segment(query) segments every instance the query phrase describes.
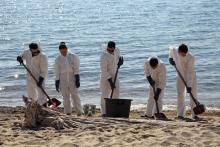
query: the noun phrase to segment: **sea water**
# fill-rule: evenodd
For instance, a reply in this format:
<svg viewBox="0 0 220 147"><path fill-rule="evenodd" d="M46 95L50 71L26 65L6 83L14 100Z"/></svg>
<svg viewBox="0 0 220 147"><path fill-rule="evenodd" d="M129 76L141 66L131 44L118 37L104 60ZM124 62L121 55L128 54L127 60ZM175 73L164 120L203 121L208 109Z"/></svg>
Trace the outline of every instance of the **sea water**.
<svg viewBox="0 0 220 147"><path fill-rule="evenodd" d="M195 66L197 74L198 88L198 97L201 102L209 106L220 107L220 0L198 0L194 1L174 0L111 0L36 0L0 0L0 105L12 106L23 105L22 96L26 94L26 70L16 61L16 57L23 49L28 48L28 44L33 41L40 41L44 53L48 56L49 70L48 78L46 82L46 90L51 97L55 97L62 100L61 94L55 91L53 68L54 60L59 53L58 46L60 41L65 41L70 51L79 55L80 59L80 74L81 82L80 93L82 104L95 104L99 106L100 102L99 77L100 77L100 55L102 51L102 45L110 40L115 41L123 56L125 61L119 72L120 82L120 98L128 98L133 99L132 105L145 105L147 101L148 91L149 86L144 73L144 62L151 56L158 56L166 64L167 72L167 85L163 102L168 105L175 105L177 96L175 80L176 74L175 69L168 63L168 47L185 43L189 45L190 52L195 56L196 60ZM189 102L189 97L186 97L186 101Z"/></svg>

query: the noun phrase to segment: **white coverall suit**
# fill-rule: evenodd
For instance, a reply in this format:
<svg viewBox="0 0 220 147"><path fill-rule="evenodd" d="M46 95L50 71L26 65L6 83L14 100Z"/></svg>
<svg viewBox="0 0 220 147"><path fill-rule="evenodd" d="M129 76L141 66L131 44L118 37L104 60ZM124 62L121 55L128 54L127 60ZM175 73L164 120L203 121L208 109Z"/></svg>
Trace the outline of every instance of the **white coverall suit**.
<svg viewBox="0 0 220 147"><path fill-rule="evenodd" d="M40 54L37 55L32 57L32 54L30 49L26 49L18 56L20 56L25 60L27 68L29 68L32 73L37 80L38 80L40 76L44 78L44 80L42 84L42 87L45 88L45 81L47 77L48 71L48 60L46 55L39 49L40 50ZM45 104L47 102L47 98L45 94L43 92L37 85L37 84L28 72L27 73L27 94L28 96L36 101L41 105Z"/></svg>
<svg viewBox="0 0 220 147"><path fill-rule="evenodd" d="M118 65L117 65L119 60L120 54L119 49L115 47L114 54L112 54L108 53L107 49L104 50L101 56L100 61L101 74L100 78L100 82L101 98L101 113L106 115L105 102L104 98L110 98L110 95L112 90L110 85L108 79L112 78L113 83L114 81L115 75ZM115 85L114 93L113 94L113 98L119 98L119 78L117 77Z"/></svg>
<svg viewBox="0 0 220 147"><path fill-rule="evenodd" d="M162 111L162 98L164 97L164 93L166 85L166 69L165 65L162 61L158 59L158 64L156 68L154 69L149 65L150 58L145 62L144 69L146 76L151 76L151 77L155 82L155 91L159 88L161 89L161 93L160 94L157 103L158 101L159 113L163 112ZM156 113L157 113L155 101L154 96L154 91L152 86L150 84L149 87L149 97L147 105L147 110L145 114L146 115L149 117L151 117Z"/></svg>
<svg viewBox="0 0 220 147"><path fill-rule="evenodd" d="M187 86L192 88L192 93L196 100L197 98L197 86L196 75L194 65L195 59L192 55L192 54L188 52L185 57L180 56L177 48L172 48L171 50L170 48L169 58L173 58L174 62L175 61L177 69L179 70L187 84ZM184 84L182 80L178 74L177 75L176 85L177 87L177 110L178 116L182 116L183 117L185 116L184 112L185 108L185 97L186 89ZM191 97L190 99L190 103L192 115L193 118L195 115L193 109L195 107L195 103L193 101Z"/></svg>
<svg viewBox="0 0 220 147"><path fill-rule="evenodd" d="M68 52L66 56L60 55L56 58L54 68L55 80L60 80L60 84L59 87L64 100L64 113L71 113L72 111L71 102L74 107L78 115L81 115L83 112L79 95L78 90L78 88L76 88L75 81L75 75L79 74L79 68L80 64L79 57L75 54ZM72 102L71 100L72 98Z"/></svg>

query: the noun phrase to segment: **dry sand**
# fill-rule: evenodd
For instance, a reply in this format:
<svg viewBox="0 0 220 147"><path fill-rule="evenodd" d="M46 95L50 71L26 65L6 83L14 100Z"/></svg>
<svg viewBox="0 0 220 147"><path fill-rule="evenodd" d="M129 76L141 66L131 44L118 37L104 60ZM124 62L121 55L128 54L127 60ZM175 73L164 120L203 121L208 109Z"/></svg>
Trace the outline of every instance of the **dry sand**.
<svg viewBox="0 0 220 147"><path fill-rule="evenodd" d="M76 120L79 127L60 130L56 130L53 128L40 128L32 129L24 128L22 124L24 117L24 107L0 107L0 146L5 147L11 146L16 147L18 146L23 147L39 146L40 147L67 147L101 146L105 147L109 146L119 146L123 147L132 146L136 147L159 146L163 147L164 146L191 147L195 146L196 147L220 147L220 110L215 110L209 111L202 115L203 120L196 122L191 120L185 121L181 121L173 118L176 116L175 111L165 111L165 114L172 120L167 121L143 119L139 116L143 113L143 110L136 110L131 112L130 119L121 119L101 118L99 113L92 117L84 117L86 116L76 117L74 114L70 116L72 120Z"/></svg>

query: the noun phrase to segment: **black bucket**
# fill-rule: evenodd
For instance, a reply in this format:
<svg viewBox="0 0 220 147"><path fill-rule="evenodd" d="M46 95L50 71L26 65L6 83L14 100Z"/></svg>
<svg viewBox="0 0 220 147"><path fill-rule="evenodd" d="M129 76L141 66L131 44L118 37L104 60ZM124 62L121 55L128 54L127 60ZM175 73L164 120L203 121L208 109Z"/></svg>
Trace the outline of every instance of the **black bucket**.
<svg viewBox="0 0 220 147"><path fill-rule="evenodd" d="M113 99L105 98L106 113L106 117L114 117L129 118L129 117L131 102L133 100L129 99Z"/></svg>

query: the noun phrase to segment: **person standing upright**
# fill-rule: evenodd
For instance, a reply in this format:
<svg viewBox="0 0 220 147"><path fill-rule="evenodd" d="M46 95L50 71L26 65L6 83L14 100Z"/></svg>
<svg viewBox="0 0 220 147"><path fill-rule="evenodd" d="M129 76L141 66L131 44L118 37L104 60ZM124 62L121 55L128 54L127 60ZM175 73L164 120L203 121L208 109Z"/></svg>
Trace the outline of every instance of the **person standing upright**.
<svg viewBox="0 0 220 147"><path fill-rule="evenodd" d="M184 44L182 44L178 46L180 47L174 48L170 48L169 55L169 60L170 64L177 67L177 68L180 72L186 82L188 87L185 87L185 86L180 76L177 74L176 82L177 90L177 114L179 119L184 119L185 115L184 110L185 112L185 91L187 91L187 93L191 93L191 91L196 100L197 98L197 85L195 67L195 59L193 55L188 51L188 46ZM199 119L199 117L198 116L194 114L193 108L195 107L195 104L191 98L190 97L190 102L192 117L195 119Z"/></svg>
<svg viewBox="0 0 220 147"><path fill-rule="evenodd" d="M79 57L75 54L69 52L65 42L61 42L59 46L60 55L56 58L54 66L55 82L55 87L58 93L60 90L63 97L64 103L63 101L64 107L64 113L68 115L72 114L72 106L70 105L73 105L76 111L78 117L79 116L83 114L83 110L81 104L80 97L78 91L79 86L80 88L80 76L79 74L80 70L79 68L80 64Z"/></svg>
<svg viewBox="0 0 220 147"><path fill-rule="evenodd" d="M114 80L117 68L119 66L123 65L123 61L124 61L122 56L120 56L120 53L118 48L116 48L116 43L112 41L109 41L106 48L105 49L101 55L100 62L101 73L100 80L101 99L101 112L102 116L105 116L106 114L105 102L104 98L109 98L112 90L114 89L113 98L119 98L119 78L116 79L116 82L114 86Z"/></svg>

